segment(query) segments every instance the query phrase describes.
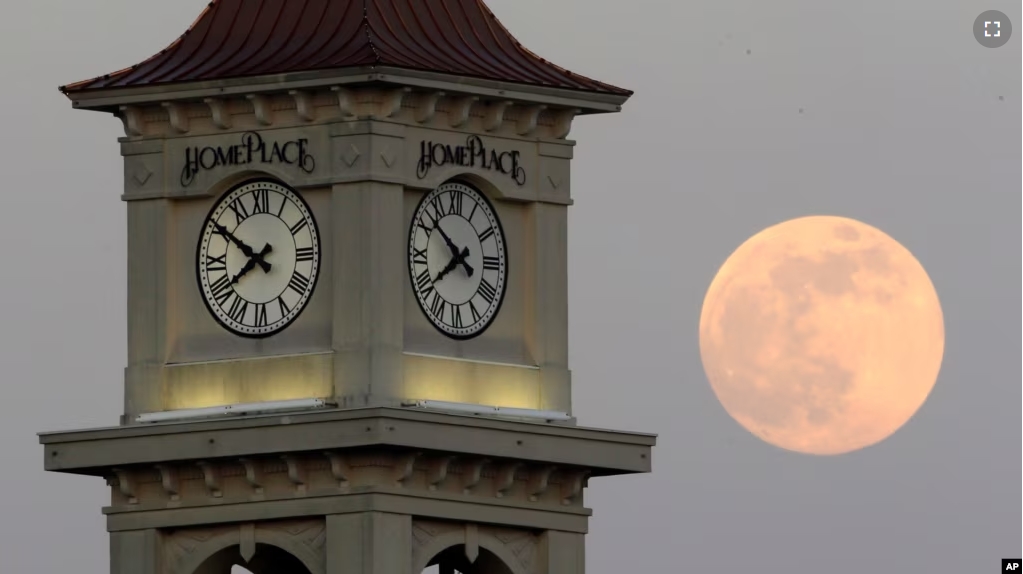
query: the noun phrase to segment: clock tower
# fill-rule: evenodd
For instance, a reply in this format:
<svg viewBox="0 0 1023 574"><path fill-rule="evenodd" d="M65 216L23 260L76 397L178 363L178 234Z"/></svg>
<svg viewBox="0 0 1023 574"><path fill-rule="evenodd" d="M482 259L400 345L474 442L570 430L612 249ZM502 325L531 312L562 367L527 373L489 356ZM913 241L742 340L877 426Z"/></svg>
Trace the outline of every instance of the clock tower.
<svg viewBox="0 0 1023 574"><path fill-rule="evenodd" d="M576 423L568 358L567 210L571 203L572 122L581 115L618 112L632 92L566 71L523 48L479 0L308 0L213 0L185 34L161 52L132 67L61 88L75 108L110 113L123 123L124 202L128 221L128 359L124 379L124 413L117 427L41 434L46 470L103 477L111 488L106 514L112 574L227 574L238 563L257 574L283 571L316 574L417 574L429 566L465 574L584 574L584 540L590 514L582 499L589 478L651 471L652 435L590 429Z"/></svg>

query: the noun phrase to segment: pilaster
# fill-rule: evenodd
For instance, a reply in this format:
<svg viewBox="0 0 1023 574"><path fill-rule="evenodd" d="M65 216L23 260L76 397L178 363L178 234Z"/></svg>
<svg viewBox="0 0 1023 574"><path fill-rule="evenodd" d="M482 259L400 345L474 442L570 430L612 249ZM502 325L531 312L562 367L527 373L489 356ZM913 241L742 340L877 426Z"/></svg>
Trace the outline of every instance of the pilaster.
<svg viewBox="0 0 1023 574"><path fill-rule="evenodd" d="M162 542L160 533L154 529L120 532L113 532L109 534L110 552L110 574L163 574L160 565L162 554Z"/></svg>
<svg viewBox="0 0 1023 574"><path fill-rule="evenodd" d="M412 574L412 516L379 512L365 512L326 516L326 574Z"/></svg>

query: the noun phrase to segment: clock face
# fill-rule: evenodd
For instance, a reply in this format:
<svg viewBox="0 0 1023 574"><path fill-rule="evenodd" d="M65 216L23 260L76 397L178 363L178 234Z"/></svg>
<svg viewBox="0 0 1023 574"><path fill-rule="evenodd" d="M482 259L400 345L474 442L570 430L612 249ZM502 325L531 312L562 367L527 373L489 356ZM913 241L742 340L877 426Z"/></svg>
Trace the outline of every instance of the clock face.
<svg viewBox="0 0 1023 574"><path fill-rule="evenodd" d="M445 335L457 339L467 339L480 335L494 319L502 303L507 281L507 265L506 245L501 225L488 199L473 187L462 183L448 182L424 196L414 214L409 235L408 260L411 283L419 305L430 322Z"/></svg>
<svg viewBox="0 0 1023 574"><path fill-rule="evenodd" d="M320 240L315 220L307 204L295 191L275 181L260 180L246 182L232 189L219 200L206 219L197 249L197 271L199 288L208 309L221 325L236 334L248 337L265 337L281 331L297 318L308 302L316 285L320 263Z"/></svg>

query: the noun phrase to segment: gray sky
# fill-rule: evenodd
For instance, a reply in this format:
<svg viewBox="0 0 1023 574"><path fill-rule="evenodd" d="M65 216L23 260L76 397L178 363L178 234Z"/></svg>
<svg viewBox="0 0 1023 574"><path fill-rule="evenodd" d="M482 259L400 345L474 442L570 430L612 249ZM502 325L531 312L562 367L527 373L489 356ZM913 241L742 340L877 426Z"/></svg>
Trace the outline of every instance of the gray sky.
<svg viewBox="0 0 1023 574"><path fill-rule="evenodd" d="M993 571L1000 557L1021 555L1020 313L1020 48L1023 20L1018 0L907 0L862 2L595 0L489 0L489 5L525 46L569 69L636 90L623 114L577 120L571 224L571 348L576 412L582 425L659 433L653 475L592 480L587 502L595 511L587 548L588 572L680 572L733 574L753 567L766 574L931 572L953 574ZM193 21L207 0L54 0L16 3L0 21L0 64L5 80L1 166L6 181L0 227L7 280L0 284L5 319L0 327L0 446L6 469L0 476L0 572L106 572L108 546L100 509L107 491L101 480L44 473L35 432L115 424L120 413L125 355L125 209L120 200L119 122L106 115L73 110L56 86L129 66L162 49ZM717 403L700 366L697 326L703 294L721 262L747 237L774 223L808 214L844 215L877 226L909 248L929 272L943 304L947 351L937 385L918 415L890 439L866 450L839 457L807 457L768 446L739 427ZM1017 33L1006 47L985 50L972 37L973 18L988 8L1008 13Z"/></svg>

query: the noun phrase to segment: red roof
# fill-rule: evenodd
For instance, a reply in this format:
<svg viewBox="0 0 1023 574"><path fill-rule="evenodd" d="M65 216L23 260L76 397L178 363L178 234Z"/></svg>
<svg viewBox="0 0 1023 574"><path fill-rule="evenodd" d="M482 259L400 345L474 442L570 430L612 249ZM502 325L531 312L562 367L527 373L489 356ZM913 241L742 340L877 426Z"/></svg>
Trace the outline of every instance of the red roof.
<svg viewBox="0 0 1023 574"><path fill-rule="evenodd" d="M538 57L520 44L480 0L213 0L185 33L162 52L130 68L60 88L66 93L88 90L142 86L344 68L385 66L541 86L624 95L632 92L575 74Z"/></svg>

